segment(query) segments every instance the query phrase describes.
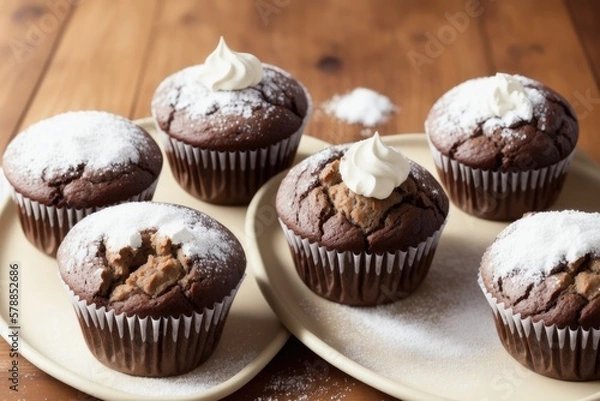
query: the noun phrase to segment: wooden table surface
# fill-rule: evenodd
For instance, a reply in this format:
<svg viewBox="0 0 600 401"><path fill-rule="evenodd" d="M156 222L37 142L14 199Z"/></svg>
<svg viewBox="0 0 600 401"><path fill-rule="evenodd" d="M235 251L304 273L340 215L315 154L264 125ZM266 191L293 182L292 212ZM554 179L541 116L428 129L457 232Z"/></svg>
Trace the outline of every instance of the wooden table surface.
<svg viewBox="0 0 600 401"><path fill-rule="evenodd" d="M158 83L169 74L184 67L202 62L223 34L231 48L255 54L262 60L290 71L310 89L317 110L307 129L307 133L335 144L360 139L362 127L339 122L319 109L327 99L362 85L388 96L400 108L387 123L376 128L383 134L423 131L423 120L434 101L448 89L469 78L503 72L522 74L542 81L565 96L575 108L580 120L579 148L600 162L600 23L600 1L590 0L377 0L219 0L137 0L121 1L77 0L1 0L0 11L0 153L12 135L41 119L67 110L94 109L110 111L134 119L150 115L149 102ZM392 400L327 364L293 337L261 373L227 400ZM8 345L0 340L0 400L90 400L95 399L57 381L30 364L22 364L19 397L7 391ZM318 376L307 367L321 366Z"/></svg>

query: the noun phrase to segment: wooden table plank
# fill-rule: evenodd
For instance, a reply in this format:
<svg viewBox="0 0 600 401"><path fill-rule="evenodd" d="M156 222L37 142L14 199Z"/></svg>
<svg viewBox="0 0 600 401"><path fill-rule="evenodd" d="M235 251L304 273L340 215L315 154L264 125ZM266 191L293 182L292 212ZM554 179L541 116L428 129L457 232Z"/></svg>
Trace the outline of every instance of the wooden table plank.
<svg viewBox="0 0 600 401"><path fill-rule="evenodd" d="M498 1L490 3L490 12L484 16L485 28L488 35L493 62L498 71L521 74L539 80L562 94L574 107L580 121L580 135L578 146L594 159L600 162L600 149L597 145L600 140L600 114L597 109L600 99L600 92L582 46L574 29L563 0L533 0L524 2L520 1ZM527 15L527 21L523 24L523 15Z"/></svg>
<svg viewBox="0 0 600 401"><path fill-rule="evenodd" d="M446 90L471 77L493 74L496 70L522 73L541 80L563 93L577 107L582 125L582 148L599 160L600 150L595 126L600 116L596 108L598 96L598 30L594 21L599 5L592 0L576 0L572 3L559 0L524 2L516 0L378 0L376 7L371 0L329 0L311 1L267 0L203 0L131 0L127 2L106 2L82 0L72 18L48 35L19 68L0 63L0 80L6 88L0 95L0 130L16 126L31 103L23 124L27 125L49 115L72 109L91 108L108 110L134 118L150 115L150 99L158 83L171 72L202 61L223 34L233 49L257 54L263 61L278 65L293 73L311 90L317 111L307 130L309 134L337 143L361 138L361 127L344 124L318 111L323 102L357 86L367 86L388 96L401 109L380 129L382 133L421 132L426 114L434 101ZM328 364L293 338L259 376L228 399L392 399L350 378ZM29 35L26 17L37 21L45 16L44 7L78 0L11 0L0 2L0 44ZM38 398L92 400L93 398L61 384L25 362L21 399ZM0 46L0 62L14 58L9 47ZM8 346L0 340L0 355L8 355ZM8 138L7 134L0 134L0 150ZM0 357L0 370L5 370L6 361ZM314 379L314 387L301 384Z"/></svg>
<svg viewBox="0 0 600 401"><path fill-rule="evenodd" d="M83 109L98 109L129 116L136 97L138 78L146 67L146 47L152 31L153 22L157 9L157 0L133 0L124 2L110 2L110 6L101 1L81 1L72 17L45 77L21 126L25 127L43 118L65 111Z"/></svg>
<svg viewBox="0 0 600 401"><path fill-rule="evenodd" d="M50 3L44 0L5 0L0 3L0 81L2 85L0 92L0 132L6 133L0 136L0 150L3 150L10 136L14 134L43 75L63 30L67 23L71 14L72 6L70 1L61 0Z"/></svg>
<svg viewBox="0 0 600 401"><path fill-rule="evenodd" d="M219 36L223 35L232 49L254 53L264 62L277 65L291 72L308 87L314 100L316 112L307 129L308 134L336 143L360 138L361 127L338 122L320 110L320 106L334 95L346 92L358 86L365 86L388 96L400 109L380 130L385 134L423 131L423 123L430 106L444 89L470 77L492 73L484 50L478 18L485 8L479 7L474 17L467 14L470 10L463 0L403 1L399 7L397 0L381 0L375 8L370 0L326 0L316 4L308 2L289 2L284 6L277 6L269 12L258 8L259 2L239 2L237 7L226 7L224 2L205 2L200 8L194 0L181 0L162 7L150 53L151 68L147 69L141 85L139 101L133 115L138 118L149 115L149 105L156 86L168 75L184 67L202 62L215 47ZM451 38L439 51L429 44L429 37L436 37L440 32L450 34ZM458 29L454 27L454 17L448 18L441 10L447 10L449 15L462 14L465 22L456 22ZM412 59L419 54L428 59L424 65ZM473 55L467 59L462 55L470 51ZM336 28L330 28L334 19Z"/></svg>
<svg viewBox="0 0 600 401"><path fill-rule="evenodd" d="M0 353L3 357L0 360L0 367L2 382L0 389L0 400L6 401L19 400L29 401L30 400L60 400L95 401L97 399L64 384L39 369L24 358L20 356L18 361L19 375L19 379L18 392L13 392L9 387L8 374L4 374L11 368L12 359L7 357L10 353L10 346L2 339L0 342Z"/></svg>
<svg viewBox="0 0 600 401"><path fill-rule="evenodd" d="M600 85L600 47L598 44L598 39L600 36L600 24L597 22L600 15L600 2L593 0L573 0L567 1L565 0L565 4L570 11L574 26L579 36L580 42L584 47L589 65L593 69L597 85ZM600 98L594 105L600 104Z"/></svg>

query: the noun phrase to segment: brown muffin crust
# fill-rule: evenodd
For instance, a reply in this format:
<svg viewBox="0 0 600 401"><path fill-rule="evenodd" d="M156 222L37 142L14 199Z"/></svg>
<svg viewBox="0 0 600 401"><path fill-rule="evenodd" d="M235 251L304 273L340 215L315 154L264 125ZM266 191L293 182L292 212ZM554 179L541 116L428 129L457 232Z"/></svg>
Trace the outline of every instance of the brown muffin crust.
<svg viewBox="0 0 600 401"><path fill-rule="evenodd" d="M486 269L482 275L486 288L493 290L492 294L499 301L511 306L515 314L521 313L522 317L531 316L534 321L542 321L547 325L555 324L560 328L568 327L575 328L580 326L586 329L600 327L600 258L589 255L574 262L558 266L554 272L547 277L541 285L535 287L531 284L523 285L520 280L509 277L494 281Z"/></svg>
<svg viewBox="0 0 600 401"><path fill-rule="evenodd" d="M282 182L277 194L276 205L278 215L285 225L299 235L328 248L342 251L383 253L404 250L417 245L431 235L442 226L448 213L448 200L441 187L429 172L414 162L410 163L411 170L408 178L403 184L396 188L388 198L380 200L355 194L342 182L338 167L341 158L351 145L347 144L333 146L303 161L291 169Z"/></svg>
<svg viewBox="0 0 600 401"><path fill-rule="evenodd" d="M153 115L160 129L178 140L194 146L221 151L251 150L265 147L287 138L300 129L308 112L310 100L305 89L288 73L276 67L264 64L264 77L256 86L234 91L212 91L200 83L196 76L201 66L189 67L166 78L158 87L153 97L152 104Z"/></svg>
<svg viewBox="0 0 600 401"><path fill-rule="evenodd" d="M161 171L163 159L160 149L156 143L145 130L126 119L109 113L94 111L80 111L61 114L33 125L13 139L5 151L2 163L5 175L16 191L33 200L48 206L79 208L99 207L124 201L140 193L152 185L157 179ZM114 155L114 162L110 159L111 155L102 154L98 148L95 156L92 149L84 149L108 134L112 135L105 139L109 141L117 139L131 150L131 155ZM37 165L36 160L49 159L55 167ZM31 147L35 144L40 144L45 152L41 154ZM68 147L63 148L60 141L69 141L70 137L75 137ZM100 161L103 167L96 167ZM81 157L81 153L90 157ZM68 138L60 138L61 134Z"/></svg>
<svg viewBox="0 0 600 401"><path fill-rule="evenodd" d="M578 122L574 111L567 101L558 93L539 82L519 75L513 76L522 84L528 97L532 101L533 115L529 121L516 120L507 125L498 118L476 112L479 103L485 101L481 96L485 83L490 77L469 80L455 87L443 95L432 107L425 122L425 129L432 144L444 155L468 166L485 170L502 171L520 171L537 169L554 164L564 159L574 150L578 137Z"/></svg>
<svg viewBox="0 0 600 401"><path fill-rule="evenodd" d="M156 203L140 202L107 208L81 221L69 233L61 245L57 254L61 277L73 292L88 303L129 315L159 317L184 315L189 316L194 312L202 313L203 308L211 308L214 303L222 301L240 282L245 272L246 261L243 249L232 233L213 219L204 214L182 206ZM140 246L123 246L116 250L110 248L111 237L130 226L139 226L145 214L168 214L164 221L179 219L180 230L192 230L183 244L159 232L161 227L145 227L139 231L141 242ZM105 218L115 226L109 230L97 229L97 221ZM200 245L201 251L189 253L184 247L192 242Z"/></svg>
<svg viewBox="0 0 600 401"><path fill-rule="evenodd" d="M494 251L496 243L516 229L509 227L508 231L501 233L498 239L491 245L483 256L480 270L481 278L486 289L500 303L504 303L506 308L512 308L514 314L520 313L522 318L531 317L534 322L543 321L546 326L555 324L560 328L600 328L600 255L595 251L589 251L574 259L568 244L554 243L547 243L548 248L562 253L562 257L550 271L527 276L526 267L516 267L510 271L504 268L502 272L498 272L498 266L507 262L499 260L503 256ZM547 217L546 227L556 224L556 230L569 230L568 219L560 221L566 213L578 213L572 212L546 212L538 214ZM579 212L581 216L600 221L599 215ZM539 233L531 232L531 243L539 240L535 238ZM536 247L532 245L530 252L537 254ZM523 244L523 251L527 253L527 244ZM548 256L539 255L540 260ZM519 256L518 252L510 258ZM530 218L531 214L523 218ZM600 237L597 245L600 246ZM539 229L544 229L540 224ZM572 224L578 224L575 220ZM553 223L553 219L558 221Z"/></svg>

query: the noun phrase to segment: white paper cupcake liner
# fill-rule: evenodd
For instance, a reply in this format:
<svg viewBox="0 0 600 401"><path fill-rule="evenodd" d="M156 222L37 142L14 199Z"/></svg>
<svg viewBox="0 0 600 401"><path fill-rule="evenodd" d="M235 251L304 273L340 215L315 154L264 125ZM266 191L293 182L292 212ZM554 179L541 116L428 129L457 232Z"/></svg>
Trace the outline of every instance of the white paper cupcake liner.
<svg viewBox="0 0 600 401"><path fill-rule="evenodd" d="M210 308L204 308L201 314L196 312L189 316L151 318L150 317L128 316L124 313L117 314L103 306L99 308L94 304L89 304L78 296L63 282L69 294L87 345L92 354L101 362L111 368L131 375L159 377L178 375L189 371L198 366L212 354L218 344L225 322L234 299L244 278L221 302L217 302Z"/></svg>
<svg viewBox="0 0 600 401"><path fill-rule="evenodd" d="M39 249L49 255L54 255L60 243L70 229L79 221L88 215L110 205L106 205L101 207L79 208L49 206L31 199L21 194L11 185L9 185L9 191L14 202L17 207L22 228L27 238L31 242ZM151 185L140 193L118 203L152 200L159 179L156 179Z"/></svg>
<svg viewBox="0 0 600 401"><path fill-rule="evenodd" d="M581 328L572 329L568 327L560 328L555 324L545 325L543 321L535 321L530 317L523 318L520 313L515 314L511 308L506 308L504 303L499 303L487 289L479 275L478 282L493 312L497 331L501 341L508 353L520 363L539 374L564 380L579 381L595 380L600 378L600 328L585 329Z"/></svg>
<svg viewBox="0 0 600 401"><path fill-rule="evenodd" d="M279 221L291 250L297 272L306 285L316 293L323 297L339 303L364 306L388 303L406 297L418 287L427 275L445 223L429 237L415 247L410 247L405 251L377 253L341 251L331 250L296 234L280 219Z"/></svg>
<svg viewBox="0 0 600 401"><path fill-rule="evenodd" d="M484 218L496 220L511 220L521 217L525 212L544 210L551 206L558 196L566 177L566 173L573 157L574 152L559 162L543 168L520 172L506 172L486 170L469 167L444 155L429 141L429 146L437 169L441 179L450 197L456 205L468 213Z"/></svg>
<svg viewBox="0 0 600 401"><path fill-rule="evenodd" d="M159 130L171 168L176 179L183 188L199 199L216 204L241 204L248 203L256 191L270 178L291 165L297 150L305 125L289 137L268 147L251 150L229 151L218 151L192 146L176 139Z"/></svg>

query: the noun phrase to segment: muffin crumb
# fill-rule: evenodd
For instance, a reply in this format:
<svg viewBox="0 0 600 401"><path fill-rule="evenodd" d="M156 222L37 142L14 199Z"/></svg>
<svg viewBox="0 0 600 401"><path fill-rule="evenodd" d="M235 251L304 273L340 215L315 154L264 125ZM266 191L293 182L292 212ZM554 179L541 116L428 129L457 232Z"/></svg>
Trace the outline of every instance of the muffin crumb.
<svg viewBox="0 0 600 401"><path fill-rule="evenodd" d="M125 247L116 252L106 251L104 246L98 253L106 252L103 256L106 262L106 267L103 271L103 282L99 293L109 298L110 302L122 301L135 294L144 293L152 297L159 296L173 286L178 284L182 278L186 275L188 260L178 246L173 245L170 238L158 236L155 231L145 231L141 233L142 243L141 248Z"/></svg>
<svg viewBox="0 0 600 401"><path fill-rule="evenodd" d="M399 204L405 196L402 190L395 190L388 198L381 200L374 198L365 197L352 192L342 180L339 170L340 159L338 159L327 165L320 176L321 182L333 206L334 210L341 211L346 218L355 225L359 227L367 234L371 233L379 228L391 208ZM404 183L400 188L404 189Z"/></svg>

